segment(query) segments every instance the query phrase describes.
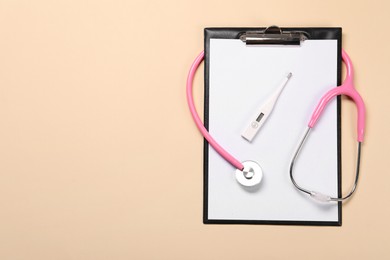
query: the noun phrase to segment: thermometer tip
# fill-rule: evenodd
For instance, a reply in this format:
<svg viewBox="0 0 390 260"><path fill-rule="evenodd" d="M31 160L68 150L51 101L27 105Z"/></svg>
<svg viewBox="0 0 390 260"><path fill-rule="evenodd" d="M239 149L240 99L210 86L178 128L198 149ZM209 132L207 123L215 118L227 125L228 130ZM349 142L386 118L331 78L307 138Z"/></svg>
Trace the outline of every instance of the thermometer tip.
<svg viewBox="0 0 390 260"><path fill-rule="evenodd" d="M292 75L291 71L287 76L288 79L290 79Z"/></svg>

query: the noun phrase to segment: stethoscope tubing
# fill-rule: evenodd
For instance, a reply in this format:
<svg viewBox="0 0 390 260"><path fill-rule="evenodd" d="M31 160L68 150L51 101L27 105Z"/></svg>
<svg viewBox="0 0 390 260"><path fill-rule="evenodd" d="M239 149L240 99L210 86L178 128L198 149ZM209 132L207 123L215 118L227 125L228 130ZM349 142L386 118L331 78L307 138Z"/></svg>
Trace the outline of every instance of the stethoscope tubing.
<svg viewBox="0 0 390 260"><path fill-rule="evenodd" d="M216 151L227 161L231 164L236 168L240 170L245 169L242 163L229 153L221 146L218 143L209 133L207 129L205 128L201 119L200 118L195 106L193 98L193 85L194 77L199 66L204 58L204 51L202 51L196 58L193 63L190 69L188 74L186 88L187 100L190 111L194 121L197 127L201 133L208 142L213 148Z"/></svg>
<svg viewBox="0 0 390 260"><path fill-rule="evenodd" d="M346 66L346 77L341 86L332 88L328 92L323 95L318 104L314 110L308 125L312 129L320 117L326 106L334 97L341 95L345 95L349 97L353 100L356 105L357 111L357 138L358 142L363 142L364 137L365 119L366 112L364 102L362 98L355 88L353 80L354 72L352 62L350 58L344 49L342 49L342 59Z"/></svg>

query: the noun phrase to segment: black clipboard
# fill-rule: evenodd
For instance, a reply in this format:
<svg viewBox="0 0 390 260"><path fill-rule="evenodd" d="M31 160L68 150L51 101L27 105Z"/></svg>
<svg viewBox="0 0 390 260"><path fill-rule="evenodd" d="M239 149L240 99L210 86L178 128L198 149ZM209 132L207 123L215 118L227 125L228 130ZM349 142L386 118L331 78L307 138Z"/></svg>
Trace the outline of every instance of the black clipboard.
<svg viewBox="0 0 390 260"><path fill-rule="evenodd" d="M272 26L273 27L250 28L204 28L204 35L205 64L204 69L204 126L209 130L209 112L210 58L210 39L240 39L244 41L248 41L247 44L272 44L295 45L299 42L295 34L297 33L311 40L337 40L337 85L341 85L341 72L342 58L341 54L342 38L342 29L338 27L304 28L293 27L283 28ZM204 178L203 223L206 224L260 224L283 225L304 225L327 226L342 226L342 203L338 201L338 221L305 221L283 220L256 220L234 219L215 219L209 218L208 210L209 198L209 149L213 149L209 145L206 139L204 141ZM342 194L341 181L341 98L337 96L337 168L338 196ZM261 37L264 32L268 32L270 37Z"/></svg>

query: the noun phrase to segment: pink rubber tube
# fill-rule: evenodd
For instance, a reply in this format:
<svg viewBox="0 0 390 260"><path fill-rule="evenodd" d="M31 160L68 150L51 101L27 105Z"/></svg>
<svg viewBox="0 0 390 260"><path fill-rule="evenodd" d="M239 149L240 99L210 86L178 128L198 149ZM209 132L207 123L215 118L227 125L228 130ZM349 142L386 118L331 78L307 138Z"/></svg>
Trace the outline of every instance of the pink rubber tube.
<svg viewBox="0 0 390 260"><path fill-rule="evenodd" d="M193 95L193 82L195 74L200 64L204 58L204 51L202 51L197 57L194 61L190 69L187 79L186 89L187 99L188 104L191 114L196 125L199 130L204 137L213 148L216 151L227 161L239 170L243 170L244 167L243 164L230 154L217 143L204 126L198 114L194 104Z"/></svg>
<svg viewBox="0 0 390 260"><path fill-rule="evenodd" d="M353 82L353 78L354 74L352 62L347 53L342 49L342 58L346 66L347 71L345 80L341 86L334 88L330 90L322 97L314 111L308 125L311 128L313 128L322 113L324 109L331 99L339 95L344 95L348 96L355 102L357 109L358 114L357 123L357 138L358 142L362 142L364 137L365 120L366 114L364 102L360 95L356 90Z"/></svg>

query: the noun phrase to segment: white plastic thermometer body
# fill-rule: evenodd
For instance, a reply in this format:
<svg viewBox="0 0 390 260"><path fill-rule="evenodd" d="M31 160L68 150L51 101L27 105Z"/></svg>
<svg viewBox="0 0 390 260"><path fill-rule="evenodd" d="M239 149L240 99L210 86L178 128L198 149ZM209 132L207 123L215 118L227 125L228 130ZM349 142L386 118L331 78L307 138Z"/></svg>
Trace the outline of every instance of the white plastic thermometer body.
<svg viewBox="0 0 390 260"><path fill-rule="evenodd" d="M241 136L250 142L252 141L258 132L261 127L267 119L271 112L272 112L273 108L279 97L284 88L291 77L293 73L289 73L286 77L282 82L278 88L268 99L258 111L254 117L252 119L248 127L242 132Z"/></svg>

